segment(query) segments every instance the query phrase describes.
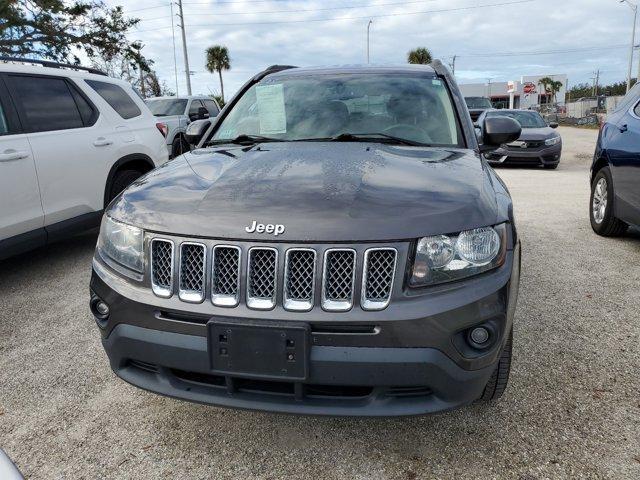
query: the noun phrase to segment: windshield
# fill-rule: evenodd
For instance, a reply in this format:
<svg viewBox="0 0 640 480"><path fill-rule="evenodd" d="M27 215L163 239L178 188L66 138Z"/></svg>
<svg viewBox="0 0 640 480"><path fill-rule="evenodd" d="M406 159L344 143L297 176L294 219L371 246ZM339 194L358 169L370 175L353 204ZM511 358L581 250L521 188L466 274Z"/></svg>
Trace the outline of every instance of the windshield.
<svg viewBox="0 0 640 480"><path fill-rule="evenodd" d="M393 137L421 144L440 146L460 146L458 127L451 99L443 81L431 76L367 74L340 74L282 78L266 78L249 88L233 107L219 126L212 139L216 142L231 140L241 135L247 135L268 137L272 141L288 141L330 139L344 134L377 136L388 141Z"/></svg>
<svg viewBox="0 0 640 480"><path fill-rule="evenodd" d="M183 115L187 104L187 99L156 99L154 100L147 100L146 103L153 115L160 116Z"/></svg>
<svg viewBox="0 0 640 480"><path fill-rule="evenodd" d="M497 111L493 112L489 112L487 116L495 117L500 116L504 116L512 118L519 122L522 128L543 128L547 126L546 123L539 113L531 111Z"/></svg>
<svg viewBox="0 0 640 480"><path fill-rule="evenodd" d="M465 97L465 101L467 108L472 109L492 108L492 105L489 99L484 97Z"/></svg>

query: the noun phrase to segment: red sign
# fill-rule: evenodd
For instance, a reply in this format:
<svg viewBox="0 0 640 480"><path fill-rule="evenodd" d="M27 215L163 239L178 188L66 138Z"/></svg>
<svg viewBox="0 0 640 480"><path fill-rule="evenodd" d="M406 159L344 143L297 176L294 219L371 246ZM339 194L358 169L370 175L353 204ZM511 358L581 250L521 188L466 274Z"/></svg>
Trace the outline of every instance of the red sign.
<svg viewBox="0 0 640 480"><path fill-rule="evenodd" d="M523 87L523 92L526 94L531 94L536 93L536 87L534 83L533 83L527 82L529 83L525 83Z"/></svg>

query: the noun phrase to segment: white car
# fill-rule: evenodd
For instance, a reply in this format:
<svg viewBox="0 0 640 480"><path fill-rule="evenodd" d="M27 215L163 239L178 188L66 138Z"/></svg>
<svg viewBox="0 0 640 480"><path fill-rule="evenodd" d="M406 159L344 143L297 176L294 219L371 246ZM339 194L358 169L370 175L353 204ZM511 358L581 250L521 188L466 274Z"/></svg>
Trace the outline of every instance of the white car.
<svg viewBox="0 0 640 480"><path fill-rule="evenodd" d="M107 204L138 177L169 160L162 128L130 84L107 76L95 70L50 62L0 57L0 260L97 225Z"/></svg>
<svg viewBox="0 0 640 480"><path fill-rule="evenodd" d="M180 97L156 97L144 100L146 104L159 121L165 124L167 128L166 141L170 156L175 157L190 150L189 144L186 140L185 136L186 128L192 121L216 117L221 109L216 101L209 97L203 96L182 96Z"/></svg>

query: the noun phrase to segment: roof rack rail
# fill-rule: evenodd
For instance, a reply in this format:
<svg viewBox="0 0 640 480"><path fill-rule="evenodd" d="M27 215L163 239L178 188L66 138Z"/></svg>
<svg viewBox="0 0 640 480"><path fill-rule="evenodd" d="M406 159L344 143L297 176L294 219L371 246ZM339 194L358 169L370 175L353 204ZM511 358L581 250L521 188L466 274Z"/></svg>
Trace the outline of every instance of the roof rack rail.
<svg viewBox="0 0 640 480"><path fill-rule="evenodd" d="M70 64L55 62L46 60L42 60L4 56L0 56L0 62L10 63L25 63L42 65L44 67L52 68L69 69L80 70L99 75L108 76L107 73L97 69Z"/></svg>
<svg viewBox="0 0 640 480"><path fill-rule="evenodd" d="M297 68L296 66L288 65L271 65L261 72L257 74L253 77L252 81L256 82L260 80L266 76L266 75L280 71Z"/></svg>

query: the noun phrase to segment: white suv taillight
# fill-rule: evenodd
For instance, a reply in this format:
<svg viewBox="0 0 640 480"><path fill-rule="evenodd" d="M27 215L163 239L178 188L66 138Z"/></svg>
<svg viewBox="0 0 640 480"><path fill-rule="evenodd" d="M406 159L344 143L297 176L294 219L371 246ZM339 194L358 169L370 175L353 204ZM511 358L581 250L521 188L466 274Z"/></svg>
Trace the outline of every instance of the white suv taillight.
<svg viewBox="0 0 640 480"><path fill-rule="evenodd" d="M157 128L163 136L164 137L166 138L168 134L168 127L165 123L159 122L155 124Z"/></svg>

